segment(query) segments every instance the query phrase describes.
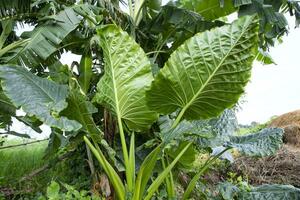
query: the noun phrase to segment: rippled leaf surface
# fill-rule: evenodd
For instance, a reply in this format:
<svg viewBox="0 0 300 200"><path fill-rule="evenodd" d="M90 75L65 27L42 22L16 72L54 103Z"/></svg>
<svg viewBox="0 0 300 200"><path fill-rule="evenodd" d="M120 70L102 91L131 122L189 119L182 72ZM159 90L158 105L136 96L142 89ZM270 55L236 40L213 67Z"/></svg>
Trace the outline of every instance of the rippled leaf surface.
<svg viewBox="0 0 300 200"><path fill-rule="evenodd" d="M103 50L105 63L105 73L97 85L98 92L95 98L97 102L106 106L113 113L122 119L130 129L136 130L138 131L146 129L156 120L157 116L155 112L149 110L146 104L146 97L145 92L147 88L148 90L153 79L150 62L141 47L125 32L113 25L110 25L98 30L98 34L100 38L100 44Z"/></svg>
<svg viewBox="0 0 300 200"><path fill-rule="evenodd" d="M230 25L228 25L198 34L188 40L175 51L171 56L152 84L151 89L147 92L148 106L152 109L162 114L168 114L173 112L179 110L182 117L189 120L196 119L204 119L218 116L224 109L233 106L238 100L240 96L244 91L244 88L250 77L250 73L252 63L257 51L257 20L253 17L248 16L235 21Z"/></svg>
<svg viewBox="0 0 300 200"><path fill-rule="evenodd" d="M269 156L275 153L281 146L282 145L283 129L279 128L267 128L262 130L257 133L245 135L243 136L231 136L230 138L230 142L228 142L224 145L235 148L240 152L246 155L251 156L258 156L262 157L265 156Z"/></svg>

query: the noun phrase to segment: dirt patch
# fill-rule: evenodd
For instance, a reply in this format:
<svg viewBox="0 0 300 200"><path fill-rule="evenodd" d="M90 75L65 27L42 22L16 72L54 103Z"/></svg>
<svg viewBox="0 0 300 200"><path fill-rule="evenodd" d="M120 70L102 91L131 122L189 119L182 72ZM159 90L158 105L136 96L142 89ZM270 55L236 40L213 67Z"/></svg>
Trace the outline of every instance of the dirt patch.
<svg viewBox="0 0 300 200"><path fill-rule="evenodd" d="M288 144L296 147L300 147L300 110L295 110L297 111L290 112L282 115L276 118L270 123L269 127L276 127L283 128L284 130L283 142L286 144Z"/></svg>
<svg viewBox="0 0 300 200"><path fill-rule="evenodd" d="M300 126L298 125L290 125L283 127L284 131L283 142L286 144L300 148Z"/></svg>
<svg viewBox="0 0 300 200"><path fill-rule="evenodd" d="M263 158L240 157L236 159L236 160L232 166L232 171L235 171L247 178L251 184L255 185L276 183L281 184L290 184L300 188L300 149L289 145L284 145L277 153L276 155Z"/></svg>

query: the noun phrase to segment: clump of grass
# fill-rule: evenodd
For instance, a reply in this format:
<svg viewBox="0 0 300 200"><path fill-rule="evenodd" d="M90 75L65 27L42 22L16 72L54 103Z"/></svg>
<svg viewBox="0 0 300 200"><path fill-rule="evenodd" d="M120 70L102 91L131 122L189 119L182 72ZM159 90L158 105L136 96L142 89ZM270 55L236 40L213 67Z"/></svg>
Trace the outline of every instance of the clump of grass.
<svg viewBox="0 0 300 200"><path fill-rule="evenodd" d="M17 181L25 175L38 168L44 165L45 161L43 160L44 152L47 146L47 140L42 142L12 148L0 150L0 185L9 185ZM5 145L11 145L21 143L21 140L12 140L5 142Z"/></svg>

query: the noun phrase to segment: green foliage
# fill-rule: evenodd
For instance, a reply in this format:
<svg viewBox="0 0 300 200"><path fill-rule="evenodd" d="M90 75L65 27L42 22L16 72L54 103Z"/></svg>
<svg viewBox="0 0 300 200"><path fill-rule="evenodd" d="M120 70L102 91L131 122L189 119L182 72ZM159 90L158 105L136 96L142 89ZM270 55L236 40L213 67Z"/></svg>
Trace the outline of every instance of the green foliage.
<svg viewBox="0 0 300 200"><path fill-rule="evenodd" d="M79 83L82 89L85 94L88 93L89 87L90 89L90 84L92 76L92 59L91 52L85 52L87 53L83 54L80 62L79 71L80 76L79 77Z"/></svg>
<svg viewBox="0 0 300 200"><path fill-rule="evenodd" d="M73 187L67 184L62 184L66 190L66 192L61 191L61 187L60 186L57 182L53 181L52 181L50 185L48 186L47 191L46 198L41 196L37 199L40 200L47 200L45 199L52 200L59 200L57 199L64 200L100 200L100 198L96 196L92 195L90 195L88 191L82 190L83 191L78 191Z"/></svg>
<svg viewBox="0 0 300 200"><path fill-rule="evenodd" d="M50 55L57 51L58 46L67 35L72 31L79 25L80 21L73 9L69 8L62 11L56 15L50 17L52 22L48 22L36 27L33 31L29 32L24 32L21 37L25 39L30 38L29 42L17 51L12 53L12 55L8 55L3 61L6 62L13 63L11 62L25 64L26 66L33 67L37 66L39 63L49 58Z"/></svg>
<svg viewBox="0 0 300 200"><path fill-rule="evenodd" d="M85 96L76 89L72 89L74 90L71 90L67 100L68 105L66 109L62 111L62 114L72 120L79 122L82 125L81 130L91 135L95 141L100 140L97 138L101 137L102 133L96 125L92 117L92 114L97 113L97 108L89 101L88 100L86 96Z"/></svg>
<svg viewBox="0 0 300 200"><path fill-rule="evenodd" d="M140 25L143 29L151 34L155 35L157 38L156 45L158 50L163 49L163 51L172 52L186 40L193 36L197 33L205 31L215 27L224 25L223 21L211 21L205 20L202 16L197 13L170 5L166 5L162 7L160 12L152 19L144 25ZM168 44L172 43L171 48L167 47L163 47ZM145 41L151 44L152 43L151 38ZM145 42L141 40L141 43Z"/></svg>
<svg viewBox="0 0 300 200"><path fill-rule="evenodd" d="M26 68L15 66L9 65L11 66L0 66L0 78L3 78L2 85L3 89L12 102L16 107L22 107L23 110L30 115L36 116L39 120L50 126L56 127L67 131L78 130L81 126L77 121L70 120L65 117L60 117L59 114L67 105L65 100L68 95L68 90L66 86L60 85L56 83L43 78L38 77L31 73L26 70Z"/></svg>
<svg viewBox="0 0 300 200"><path fill-rule="evenodd" d="M131 129L139 131L147 129L155 121L157 117L156 113L148 109L146 105L146 99L145 92L150 86L151 82L153 79L151 71L150 62L141 48L133 40L127 33L112 25L97 30L100 38L100 45L103 49L105 62L105 74L97 85L98 92L95 98L96 101L107 106L110 110L113 113L119 118Z"/></svg>
<svg viewBox="0 0 300 200"><path fill-rule="evenodd" d="M179 4L183 7L194 11L197 12L206 19L209 20L214 20L221 17L226 16L236 11L236 9L234 5L232 0L222 0L224 1L216 0L212 0L208 1L204 0L195 1L191 0L179 0Z"/></svg>
<svg viewBox="0 0 300 200"><path fill-rule="evenodd" d="M227 146L235 148L241 153L250 156L268 156L273 154L280 148L282 144L283 130L279 128L267 128L257 132L259 133L245 135L241 136L232 136L230 137L230 141L223 146Z"/></svg>
<svg viewBox="0 0 300 200"><path fill-rule="evenodd" d="M274 184L276 185L264 185L252 188L250 192L248 193L243 193L241 194L241 198L247 200L257 200L272 199L276 200L289 199L299 199L300 197L300 189L294 187L289 185L278 185Z"/></svg>
<svg viewBox="0 0 300 200"><path fill-rule="evenodd" d="M1 1L0 4L0 16L1 20L2 20L10 16L11 16L22 13L29 13L31 10L31 5L30 7L31 1L32 0L21 0L23 1L17 0L14 0L10 1Z"/></svg>
<svg viewBox="0 0 300 200"><path fill-rule="evenodd" d="M290 8L286 9L287 2L277 2L254 0L226 0L198 1L182 0L178 3L161 7L161 0L151 1L146 0L128 1L129 15L124 14L119 7L120 1L85 1L53 0L32 2L29 11L34 11L25 16L15 16L29 9L27 4L22 8L21 2L12 1L0 9L1 16L10 17L9 21L1 22L0 62L5 64L0 67L1 88L0 99L0 124L8 130L11 116L38 131L41 124L51 125L51 134L45 157L53 161L63 152L79 150L83 137L88 151L91 151L99 163L94 163L89 153L87 165L85 156L81 156L72 164L68 162L63 167L70 166L77 178L76 169L84 171L84 183L89 177L84 169L88 165L92 175L98 175L94 168L103 170L108 177L116 198L137 200L157 198L176 198L173 169L187 169L194 160L195 148L223 146L221 152L211 154L187 186L182 199L188 199L200 177L230 148L236 148L246 154L259 155L268 155L278 149L281 142L282 130L265 130L257 134L238 137L232 135L235 130L233 121L225 110L235 105L249 79L252 62L255 58L270 64L265 47L272 43L274 38L280 37L286 29L286 24L282 15L286 10L297 11L297 4L288 4ZM64 188L52 181L47 193L49 199L94 199L85 192L80 192L73 187L63 184ZM59 56L64 50L81 55L81 63L73 62L72 66L62 65L59 61ZM23 33L20 38L15 35L13 28L16 19L34 26L33 31ZM228 25L220 17L239 11L239 19ZM26 112L26 116L15 116L15 111L19 108ZM258 52L258 35L260 36L262 52ZM258 19L254 16L241 16L249 13L258 13ZM138 153L142 158L137 162ZM155 194L165 189L165 193ZM55 180L58 175L51 175ZM229 196L239 191L234 190ZM83 183L81 177L77 182Z"/></svg>
<svg viewBox="0 0 300 200"><path fill-rule="evenodd" d="M199 1L187 0L178 0L177 3L180 6L199 13L201 15L206 19L211 20L217 19L235 12L238 12L239 17L247 15L251 15L258 14L260 21L260 46L266 51L270 45L274 47L274 41L278 38L280 38L283 34L288 32L288 24L286 19L283 14L288 11L290 14L295 16L296 20L296 24L298 24L299 18L299 11L300 6L299 2L293 1L274 1L252 0L215 0L207 1L203 0Z"/></svg>
<svg viewBox="0 0 300 200"><path fill-rule="evenodd" d="M147 94L148 102L148 106L152 109L162 114L168 114L180 109L179 120L183 117L185 119L205 119L217 116L226 108L234 105L244 90L244 86L248 81L250 76L251 64L256 54L256 41L257 37L256 32L257 23L254 17L246 17L236 21L231 25L214 29L211 31L198 34L188 40L172 54L162 70L160 71Z"/></svg>
<svg viewBox="0 0 300 200"><path fill-rule="evenodd" d="M289 199L298 199L300 196L300 190L290 185L278 185L276 184L272 185L268 185L268 184L255 187L246 188L243 186L238 186L234 184L228 182L224 182L219 184L218 188L220 192L221 199L228 200L235 199L256 200L263 200L272 199L276 200Z"/></svg>
<svg viewBox="0 0 300 200"><path fill-rule="evenodd" d="M11 102L6 96L3 91L1 87L0 88L0 128L4 128L11 123L11 116L14 116L16 111L16 109L14 105Z"/></svg>

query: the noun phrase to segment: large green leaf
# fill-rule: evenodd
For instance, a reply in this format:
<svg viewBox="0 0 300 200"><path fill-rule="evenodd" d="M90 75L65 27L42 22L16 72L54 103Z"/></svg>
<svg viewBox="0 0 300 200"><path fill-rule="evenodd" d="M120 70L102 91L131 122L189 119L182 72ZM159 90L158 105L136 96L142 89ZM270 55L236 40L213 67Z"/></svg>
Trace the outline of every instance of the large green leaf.
<svg viewBox="0 0 300 200"><path fill-rule="evenodd" d="M92 57L91 52L87 51L86 53L85 51L83 55L82 55L79 67L79 76L78 80L81 87L85 94L87 94L88 91L91 83L92 73Z"/></svg>
<svg viewBox="0 0 300 200"><path fill-rule="evenodd" d="M281 185L275 184L273 185L263 185L256 187L252 188L250 192L243 192L239 195L239 199L248 200L295 200L300 199L300 189L294 187L290 185Z"/></svg>
<svg viewBox="0 0 300 200"><path fill-rule="evenodd" d="M21 107L27 114L36 116L39 120L50 126L58 128L62 130L69 131L78 130L81 126L77 121L70 120L65 117L60 117L59 114L67 105L65 100L68 95L68 89L66 86L60 85L47 79L41 78L29 72L25 68L17 66L0 66L0 77L2 80L2 86L4 91L7 96L16 107Z"/></svg>
<svg viewBox="0 0 300 200"><path fill-rule="evenodd" d="M224 1L216 0L196 0L198 1L192 0L179 0L178 3L180 6L190 10L192 10L198 13L206 19L209 20L213 20L230 14L236 11L236 8L234 7L233 0L222 0ZM220 3L223 2L222 4Z"/></svg>
<svg viewBox="0 0 300 200"><path fill-rule="evenodd" d="M255 17L248 16L235 21L230 25L225 26L201 33L197 34L182 45L172 54L169 59L152 84L150 89L147 93L148 106L159 113L166 114L179 110L179 119L182 117L186 119L204 119L218 116L224 109L235 104L244 90L244 88L249 79L252 62L257 52L257 21Z"/></svg>
<svg viewBox="0 0 300 200"><path fill-rule="evenodd" d="M158 122L160 129L160 134L162 141L166 144L170 143L173 140L189 140L187 136L190 135L198 137L209 138L213 137L213 128L211 124L210 125L209 120L196 120L190 121L184 120L179 123L175 128L172 128L172 124L175 122L167 116L163 116L159 118Z"/></svg>
<svg viewBox="0 0 300 200"><path fill-rule="evenodd" d="M97 112L97 108L95 108L91 102L87 100L87 98L77 90L73 89L70 93L67 99L68 107L61 113L62 115L67 117L70 119L75 120L81 124L82 126L82 130L89 134L93 139L94 142L98 141L100 143L99 137L100 139L102 135L103 135L96 125L93 119L92 114Z"/></svg>
<svg viewBox="0 0 300 200"><path fill-rule="evenodd" d="M262 185L255 187L247 186L235 185L231 183L227 182L221 182L223 183L219 183L217 187L219 192L217 192L221 197L222 195L222 199L229 200L235 199L250 200L296 200L300 199L300 189L297 188L290 185L268 184ZM218 199L220 198L214 197L211 198L214 199Z"/></svg>
<svg viewBox="0 0 300 200"><path fill-rule="evenodd" d="M15 116L16 112L16 108L9 99L4 93L0 85L0 128L6 128L7 125L11 125L12 123L12 116Z"/></svg>
<svg viewBox="0 0 300 200"><path fill-rule="evenodd" d="M252 0L251 4L241 6L238 12L239 17L241 16L258 14L260 21L260 34L259 32L260 38L260 46L264 48L264 50L268 50L267 46L269 45L274 46L274 41L288 32L288 24L287 20L284 15L284 10L280 8L287 2L283 1L261 0Z"/></svg>
<svg viewBox="0 0 300 200"><path fill-rule="evenodd" d="M240 152L246 155L251 156L268 156L273 154L282 146L283 129L277 128L266 128L257 133L253 134L250 134L242 136L231 136L230 138L230 142L228 142L224 145L226 146L235 148Z"/></svg>
<svg viewBox="0 0 300 200"><path fill-rule="evenodd" d="M205 20L202 16L197 13L193 12L189 10L170 5L165 5L167 6L163 6L157 16L147 23L144 28L145 28L144 32L149 32L159 36L157 43L156 41L158 47L164 45L172 43L172 46L164 49L164 50L168 50L173 51L179 46L187 39L193 36L197 33L209 30L215 27L224 25L226 23L219 21L209 21ZM145 41L150 43L149 39Z"/></svg>
<svg viewBox="0 0 300 200"><path fill-rule="evenodd" d="M171 128L174 122L169 116L163 116L159 118L158 122L160 129L160 135L163 142L167 144L173 140L190 140L193 138L197 140L196 145L201 148L208 147L214 147L218 146L223 145L225 141L229 141L229 136L234 134L238 126L237 119L235 113L232 109L226 109L219 117L206 120L190 120L192 121L182 120L175 128Z"/></svg>
<svg viewBox="0 0 300 200"><path fill-rule="evenodd" d="M49 56L58 50L59 45L65 37L79 25L80 19L76 15L72 8L69 8L62 11L56 15L47 18L47 22L39 25L32 31L28 32L24 32L21 36L23 38L29 38L30 40L28 43L17 51L12 52L12 54L3 59L7 62L15 62L24 63L26 66L31 67L38 65L42 61L46 60Z"/></svg>
<svg viewBox="0 0 300 200"><path fill-rule="evenodd" d="M16 109L15 107L9 99L4 93L1 87L0 88L0 114L2 114L11 115L9 116L15 115Z"/></svg>
<svg viewBox="0 0 300 200"><path fill-rule="evenodd" d="M199 138L197 140L197 146L201 148L203 148L208 147L213 148L221 146L226 142L230 140L230 136L234 135L238 128L238 123L236 115L233 109L227 109L217 118L215 118L208 120L210 125L210 130L212 137L208 138L203 138L205 137Z"/></svg>
<svg viewBox="0 0 300 200"><path fill-rule="evenodd" d="M149 127L157 117L157 113L150 111L146 105L146 98L145 91L150 88L151 81L153 80L150 63L144 52L136 42L125 32L113 25L109 25L97 30L100 38L100 44L103 50L105 63L105 73L97 85L98 92L95 97L96 101L110 109L110 111L123 120L130 129L139 130L143 130Z"/></svg>

